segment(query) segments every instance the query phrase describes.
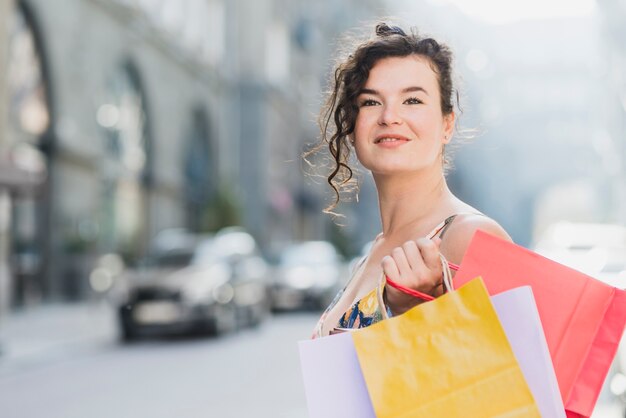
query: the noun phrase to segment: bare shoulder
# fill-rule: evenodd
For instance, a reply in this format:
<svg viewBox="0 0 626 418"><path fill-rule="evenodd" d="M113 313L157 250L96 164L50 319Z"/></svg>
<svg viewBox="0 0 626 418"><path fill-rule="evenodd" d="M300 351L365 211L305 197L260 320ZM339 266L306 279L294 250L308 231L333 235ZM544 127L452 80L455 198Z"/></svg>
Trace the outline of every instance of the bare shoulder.
<svg viewBox="0 0 626 418"><path fill-rule="evenodd" d="M456 217L447 230L443 238L440 249L443 255L451 262L456 264L460 263L468 247L475 232L479 230L512 242L511 238L501 225L492 219L486 216L477 214L463 214Z"/></svg>

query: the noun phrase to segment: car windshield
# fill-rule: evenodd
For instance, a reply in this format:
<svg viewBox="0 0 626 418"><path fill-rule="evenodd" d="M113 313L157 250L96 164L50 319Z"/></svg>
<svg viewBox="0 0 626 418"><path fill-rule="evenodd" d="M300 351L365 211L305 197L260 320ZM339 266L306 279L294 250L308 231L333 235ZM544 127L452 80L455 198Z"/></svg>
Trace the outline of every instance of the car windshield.
<svg viewBox="0 0 626 418"><path fill-rule="evenodd" d="M201 242L198 246L192 260L192 264L197 265L208 265L220 261L224 261L233 262L243 258L250 257L256 254L257 250L255 239L250 234L243 232L232 232Z"/></svg>
<svg viewBox="0 0 626 418"><path fill-rule="evenodd" d="M170 251L165 253L157 254L153 255L150 259L148 264L152 266L165 268L170 267L184 267L189 265L193 256L193 252L189 251Z"/></svg>
<svg viewBox="0 0 626 418"><path fill-rule="evenodd" d="M619 273L625 270L626 270L626 263L623 259L618 261L610 261L602 268L602 272L605 273Z"/></svg>
<svg viewBox="0 0 626 418"><path fill-rule="evenodd" d="M303 265L332 264L338 262L338 256L332 244L325 242L312 242L308 243L302 244L286 249L281 256L281 263L286 266Z"/></svg>

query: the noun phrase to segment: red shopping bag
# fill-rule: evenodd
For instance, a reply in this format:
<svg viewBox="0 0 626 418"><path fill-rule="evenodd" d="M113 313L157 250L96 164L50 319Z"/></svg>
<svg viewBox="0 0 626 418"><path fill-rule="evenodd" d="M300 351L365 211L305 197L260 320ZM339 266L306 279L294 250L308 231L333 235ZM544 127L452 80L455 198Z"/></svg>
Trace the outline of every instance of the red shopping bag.
<svg viewBox="0 0 626 418"><path fill-rule="evenodd" d="M590 417L614 356L626 324L626 291L609 286L582 273L555 262L517 245L478 231L473 238L454 279L455 288L478 276L482 276L490 294L494 295L519 286L530 285L534 294L568 418Z"/></svg>

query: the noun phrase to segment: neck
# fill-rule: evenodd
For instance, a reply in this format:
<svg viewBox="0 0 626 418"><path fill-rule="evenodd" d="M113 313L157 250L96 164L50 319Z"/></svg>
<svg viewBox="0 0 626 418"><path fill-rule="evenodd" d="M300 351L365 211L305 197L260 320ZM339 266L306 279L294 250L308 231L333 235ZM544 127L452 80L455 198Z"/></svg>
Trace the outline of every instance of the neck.
<svg viewBox="0 0 626 418"><path fill-rule="evenodd" d="M387 236L393 236L396 232L401 231L413 224L418 224L444 209L453 197L448 187L444 176L441 170L430 170L428 174L418 173L414 175L396 174L392 176L375 175L374 178L378 191L383 234Z"/></svg>

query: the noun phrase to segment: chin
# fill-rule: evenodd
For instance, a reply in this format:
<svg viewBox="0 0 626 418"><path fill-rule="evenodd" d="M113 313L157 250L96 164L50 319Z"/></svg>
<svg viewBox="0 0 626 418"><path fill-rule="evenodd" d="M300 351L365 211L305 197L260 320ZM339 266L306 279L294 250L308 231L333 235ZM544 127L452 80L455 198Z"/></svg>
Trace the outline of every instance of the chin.
<svg viewBox="0 0 626 418"><path fill-rule="evenodd" d="M384 175L403 173L417 172L434 169L443 167L440 159L435 156L424 160L423 155L418 157L414 154L405 154L403 155L386 156L382 159L380 155L366 159L360 160L362 166L373 173Z"/></svg>
<svg viewBox="0 0 626 418"><path fill-rule="evenodd" d="M423 171L424 167L420 168L421 167L409 166L411 167L403 166L396 166L392 167L374 167L369 171L374 175L388 176L395 175L406 175L411 173L415 173Z"/></svg>
<svg viewBox="0 0 626 418"><path fill-rule="evenodd" d="M367 166L363 164L363 166L367 169L374 175L385 176L400 175L407 176L405 175L415 174L432 171L435 167L434 164L416 164L414 160L413 162L381 164L379 163ZM441 165L436 166L441 168Z"/></svg>

